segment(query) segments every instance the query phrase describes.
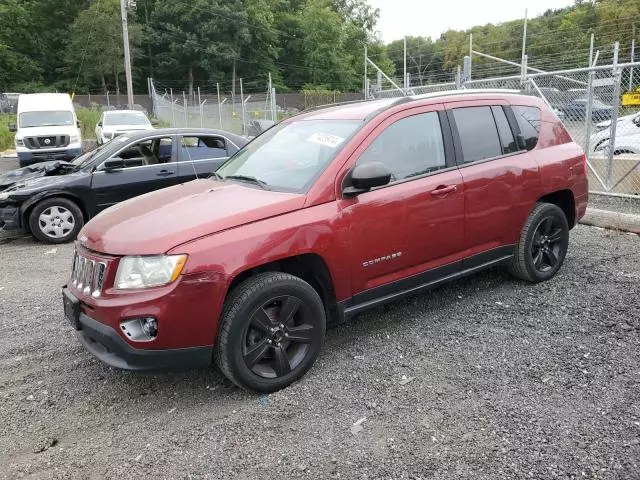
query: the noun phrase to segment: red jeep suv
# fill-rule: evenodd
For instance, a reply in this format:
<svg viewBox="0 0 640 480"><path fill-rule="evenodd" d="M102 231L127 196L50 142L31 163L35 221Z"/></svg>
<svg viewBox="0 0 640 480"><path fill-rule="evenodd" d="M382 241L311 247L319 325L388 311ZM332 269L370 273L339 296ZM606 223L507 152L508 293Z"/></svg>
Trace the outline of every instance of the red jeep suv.
<svg viewBox="0 0 640 480"><path fill-rule="evenodd" d="M249 143L210 176L134 198L110 208L92 219L79 234L70 281L63 291L65 312L87 350L109 365L126 369L143 370L210 365L213 359L226 376L241 387L264 392L279 390L304 375L320 354L327 322L340 320L374 306L448 282L491 266L506 265L516 277L532 282L548 281L560 269L568 248L569 231L586 211L588 193L585 155L545 103L538 98L501 91L458 91L431 95L346 104L308 111L279 123Z"/></svg>

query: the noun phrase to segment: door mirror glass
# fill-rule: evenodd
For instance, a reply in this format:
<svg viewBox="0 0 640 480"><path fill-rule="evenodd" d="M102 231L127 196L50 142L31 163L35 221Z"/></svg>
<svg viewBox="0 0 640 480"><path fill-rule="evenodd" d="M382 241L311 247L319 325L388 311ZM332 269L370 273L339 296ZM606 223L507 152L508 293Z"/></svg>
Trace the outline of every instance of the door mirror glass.
<svg viewBox="0 0 640 480"><path fill-rule="evenodd" d="M105 161L103 165L103 169L108 172L111 171L123 169L125 166L125 161L122 159L118 157L114 157Z"/></svg>
<svg viewBox="0 0 640 480"><path fill-rule="evenodd" d="M387 165L381 162L374 161L355 166L351 173L351 182L352 186L344 188L344 193L348 195L352 195L364 192L376 187L387 185L391 179L391 173Z"/></svg>
<svg viewBox="0 0 640 480"><path fill-rule="evenodd" d="M15 124L9 124L9 126L8 127L10 132L17 132L17 125Z"/></svg>

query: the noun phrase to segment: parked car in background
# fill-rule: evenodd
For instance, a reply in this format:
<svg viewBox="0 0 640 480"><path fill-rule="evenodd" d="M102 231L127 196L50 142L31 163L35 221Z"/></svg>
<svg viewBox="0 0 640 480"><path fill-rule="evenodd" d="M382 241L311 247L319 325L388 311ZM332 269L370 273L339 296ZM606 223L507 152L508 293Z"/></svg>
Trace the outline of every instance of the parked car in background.
<svg viewBox="0 0 640 480"><path fill-rule="evenodd" d="M640 113L636 113L618 118L616 126L616 137L614 149L614 155L629 153L640 153ZM590 139L590 149L592 152L601 151L606 152L610 148L611 120L598 123L595 127L595 132Z"/></svg>
<svg viewBox="0 0 640 480"><path fill-rule="evenodd" d="M223 131L200 129L160 129L122 135L98 148L79 157L72 162L51 162L39 168L28 167L11 172L0 177L0 184L4 184L4 190L0 191L0 229L21 229L29 231L39 240L45 243L62 243L72 240L85 222L107 208L124 200L156 190L210 175L230 156L247 143L245 138Z"/></svg>
<svg viewBox="0 0 640 480"><path fill-rule="evenodd" d="M153 125L144 112L132 110L112 110L103 112L95 128L95 134L99 146L118 136L127 133L154 129Z"/></svg>
<svg viewBox="0 0 640 480"><path fill-rule="evenodd" d="M588 99L583 97L574 100L564 105L555 106L555 108L565 116L565 120L570 121L582 121L586 119ZM611 119L613 107L606 104L597 98L593 98L592 103L591 118L593 122L600 122Z"/></svg>
<svg viewBox="0 0 640 480"><path fill-rule="evenodd" d="M20 166L23 167L34 163L52 160L71 160L82 153L80 126L69 94L53 93L38 93L36 94L20 94L18 101L17 125L10 125L10 131L15 132L15 144Z"/></svg>
<svg viewBox="0 0 640 480"><path fill-rule="evenodd" d="M210 177L132 199L94 218L79 233L69 284L62 290L64 310L79 339L94 356L115 367L137 370L209 365L213 359L228 378L241 387L269 393L287 386L308 372L321 351L326 325L367 309L497 265L507 265L515 276L530 282L548 281L561 269L569 245L569 231L586 212L588 193L585 154L542 100L531 96L469 90L335 106L304 113L275 125L248 144Z"/></svg>

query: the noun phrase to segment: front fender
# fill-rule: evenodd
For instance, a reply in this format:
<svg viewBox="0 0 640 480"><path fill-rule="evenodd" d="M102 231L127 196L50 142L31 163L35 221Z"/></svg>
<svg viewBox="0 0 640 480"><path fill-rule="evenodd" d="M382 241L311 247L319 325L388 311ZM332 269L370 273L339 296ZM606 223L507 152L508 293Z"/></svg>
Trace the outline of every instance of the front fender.
<svg viewBox="0 0 640 480"><path fill-rule="evenodd" d="M87 218L87 212L80 198L76 195L64 190L48 190L46 191L37 193L30 197L24 200L20 206L21 217L23 225L24 226L28 225L28 220L27 216L31 208L44 199L54 197L63 197L71 200L75 202L83 213L86 222Z"/></svg>

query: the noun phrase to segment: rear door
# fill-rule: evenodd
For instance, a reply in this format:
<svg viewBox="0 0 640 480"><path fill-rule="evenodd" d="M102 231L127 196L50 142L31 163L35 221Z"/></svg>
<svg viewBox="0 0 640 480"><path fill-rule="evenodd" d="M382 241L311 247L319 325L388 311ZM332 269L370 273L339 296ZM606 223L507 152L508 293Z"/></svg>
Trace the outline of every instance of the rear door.
<svg viewBox="0 0 640 480"><path fill-rule="evenodd" d="M124 160L125 164L124 168L110 171L106 171L103 164L97 167L92 176L91 192L95 199L96 208L98 212L115 204L142 194L170 186L178 183L178 176L176 144L176 136L160 136L158 137L149 137L131 143L110 157Z"/></svg>
<svg viewBox="0 0 640 480"><path fill-rule="evenodd" d="M178 174L180 182L184 182L199 178L208 176L220 167L228 158L230 154L229 150L232 146L228 140L223 136L199 134L200 135L185 135L181 136L178 144Z"/></svg>
<svg viewBox="0 0 640 480"><path fill-rule="evenodd" d="M505 101L480 101L453 102L446 105L454 139L456 158L464 183L465 225L464 241L465 253L464 269L497 260L511 253L513 245L518 241L522 227L534 204L540 191L541 182L537 163L526 149L510 106Z"/></svg>

